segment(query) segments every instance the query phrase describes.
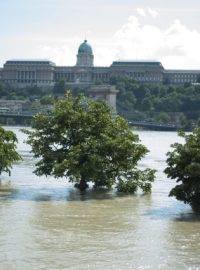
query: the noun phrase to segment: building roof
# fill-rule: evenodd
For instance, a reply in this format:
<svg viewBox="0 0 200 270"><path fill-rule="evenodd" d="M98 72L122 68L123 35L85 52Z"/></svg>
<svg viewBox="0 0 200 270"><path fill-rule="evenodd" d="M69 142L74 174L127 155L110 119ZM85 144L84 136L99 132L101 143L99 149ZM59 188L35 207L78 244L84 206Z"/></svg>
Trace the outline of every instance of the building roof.
<svg viewBox="0 0 200 270"><path fill-rule="evenodd" d="M11 60L7 60L6 63L7 64L46 64L55 65L55 63L47 59L9 59Z"/></svg>
<svg viewBox="0 0 200 270"><path fill-rule="evenodd" d="M117 60L112 63L111 67L116 67L121 66L132 67L136 66L137 67L141 66L142 67L144 66L149 67L153 67L162 68L160 69L164 70L164 67L163 67L161 62L160 61L152 60Z"/></svg>
<svg viewBox="0 0 200 270"><path fill-rule="evenodd" d="M115 61L111 64L114 65L145 65L143 64L148 65L162 65L161 62L154 60L119 60Z"/></svg>
<svg viewBox="0 0 200 270"><path fill-rule="evenodd" d="M159 62L160 64L160 61L153 59L148 60L150 59L119 59L114 62L132 62L141 63L145 63L152 62L150 63L154 62L152 63L156 62L158 63Z"/></svg>
<svg viewBox="0 0 200 270"><path fill-rule="evenodd" d="M168 74L173 73L171 74L183 73L193 73L191 74L195 73L200 74L200 70L193 70L187 69L189 70L181 69L182 70L178 69L167 69L163 72Z"/></svg>
<svg viewBox="0 0 200 270"><path fill-rule="evenodd" d="M86 53L92 55L93 53L91 45L90 46L87 42L87 40L83 40L85 41L80 45L78 50L78 54L81 53Z"/></svg>

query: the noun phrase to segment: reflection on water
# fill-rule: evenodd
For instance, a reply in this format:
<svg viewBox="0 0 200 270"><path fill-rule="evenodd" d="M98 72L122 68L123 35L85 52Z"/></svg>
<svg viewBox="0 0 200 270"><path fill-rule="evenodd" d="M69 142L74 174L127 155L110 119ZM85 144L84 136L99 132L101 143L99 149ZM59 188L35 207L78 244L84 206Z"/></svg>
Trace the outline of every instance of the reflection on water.
<svg viewBox="0 0 200 270"><path fill-rule="evenodd" d="M169 145L175 141L180 140L173 132L139 132L142 142L146 144L150 150L148 156L139 165L144 168L149 166L157 169L157 176L151 196L139 194L132 196L124 196L113 190L91 190L81 193L64 179L55 180L51 177L36 177L32 172L34 168L34 161L27 146L23 142L25 136L16 128L11 128L18 134L19 142L18 148L24 160L14 166L11 177L2 174L2 184L0 191L0 269L4 270L39 269L122 269L173 269L177 270L188 269L200 269L200 259L199 255L200 245L200 217L193 214L189 206L168 197L169 191L174 184L173 180L168 180L163 173L165 165L165 154L169 149Z"/></svg>

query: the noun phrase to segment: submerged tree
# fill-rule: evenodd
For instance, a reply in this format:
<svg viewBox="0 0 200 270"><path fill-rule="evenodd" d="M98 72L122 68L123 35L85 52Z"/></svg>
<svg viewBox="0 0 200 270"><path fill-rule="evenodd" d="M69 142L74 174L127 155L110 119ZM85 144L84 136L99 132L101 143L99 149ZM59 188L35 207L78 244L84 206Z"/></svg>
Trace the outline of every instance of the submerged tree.
<svg viewBox="0 0 200 270"><path fill-rule="evenodd" d="M120 191L133 192L139 187L146 192L150 191L152 182L154 178L154 170L147 169L142 172L137 167L138 162L148 151L145 146L139 143L139 139L137 135L132 132L125 120L120 117L113 118L109 106L102 102L97 102L90 100L83 96L74 97L69 91L62 100L54 101L54 110L45 115L40 113L34 118L33 125L34 131L24 130L28 136L27 143L32 146L32 151L36 157L41 159L36 164L35 174L40 175L51 175L55 177L67 177L72 182L81 190L85 190L88 186L88 182L93 182L96 187L101 186L110 187L115 183Z"/></svg>
<svg viewBox="0 0 200 270"><path fill-rule="evenodd" d="M192 133L187 135L183 131L179 132L179 136L183 137L185 140L185 144L176 143L172 145L174 151L167 153L168 158L167 160L168 166L165 170L166 175L172 179L176 179L176 182L181 184L175 186L170 192L169 196L175 196L179 200L183 201L185 203L190 204L195 212L200 212L200 128L196 128Z"/></svg>
<svg viewBox="0 0 200 270"><path fill-rule="evenodd" d="M21 159L20 155L18 154L16 150L17 138L15 134L11 131L6 131L4 128L0 127L0 174L3 172L9 173L10 176L10 174L13 163Z"/></svg>

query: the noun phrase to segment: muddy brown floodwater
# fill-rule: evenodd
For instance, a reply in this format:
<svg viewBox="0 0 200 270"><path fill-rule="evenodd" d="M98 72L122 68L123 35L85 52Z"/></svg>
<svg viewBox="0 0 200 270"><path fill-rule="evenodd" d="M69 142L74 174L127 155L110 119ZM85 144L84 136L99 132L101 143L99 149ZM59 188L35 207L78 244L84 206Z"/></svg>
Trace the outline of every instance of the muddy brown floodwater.
<svg viewBox="0 0 200 270"><path fill-rule="evenodd" d="M23 158L21 162L13 167L11 178L4 174L1 176L2 182L0 190L0 270L54 270L75 269L108 270L127 269L140 270L146 269L187 270L200 269L200 218L193 214L190 207L167 196L169 191L175 184L173 180L167 179L163 172L165 165L165 154L170 148L170 144L181 139L173 132L137 131L144 144L149 148L150 152L140 164L142 168L151 167L157 169L156 180L153 186L152 194L146 195L139 194L132 196L125 196L117 194L115 190L105 191L89 189L85 194L80 194L73 186L64 179L56 180L52 178L36 177L32 172L34 168L34 160L29 151L29 147L23 143L25 135L20 132L20 128L10 127L9 129L17 133L19 140L18 148Z"/></svg>

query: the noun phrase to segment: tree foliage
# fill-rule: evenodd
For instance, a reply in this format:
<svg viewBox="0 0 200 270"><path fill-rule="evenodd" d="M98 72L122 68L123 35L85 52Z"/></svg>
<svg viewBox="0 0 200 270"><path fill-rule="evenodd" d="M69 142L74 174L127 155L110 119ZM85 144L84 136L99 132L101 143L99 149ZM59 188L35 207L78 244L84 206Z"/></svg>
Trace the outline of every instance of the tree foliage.
<svg viewBox="0 0 200 270"><path fill-rule="evenodd" d="M154 177L154 171L149 169L142 172L137 167L138 162L148 151L145 146L139 143L139 139L137 135L133 133L124 119L120 117L113 118L110 108L103 102L97 102L90 100L83 96L74 97L68 91L63 100L54 101L54 110L46 115L42 114L38 114L33 121L33 131L25 131L28 136L27 143L32 146L32 151L36 157L41 159L36 164L35 174L40 175L51 175L55 177L67 177L72 182L76 184L74 185L84 191L88 186L88 182L92 182L96 187L101 186L110 187L115 183L119 190L129 192L136 191L139 186L145 192L150 191L152 182Z"/></svg>
<svg viewBox="0 0 200 270"><path fill-rule="evenodd" d="M65 84L66 84L65 80L59 80L61 81L57 81L54 86L53 91L53 92L55 95L58 94L64 94L66 92L66 88Z"/></svg>
<svg viewBox="0 0 200 270"><path fill-rule="evenodd" d="M111 76L110 80L110 84L115 85L119 92L117 96L117 107L119 113L130 120L158 121L160 113L164 113L168 115L168 117L162 120L160 118L160 122L173 122L186 130L191 130L194 126L198 126L198 121L200 110L199 111L200 97L200 86L189 83L184 83L184 85L170 85L170 81L164 84L147 83L135 81L134 78L123 76ZM0 98L7 99L17 99L26 100L32 103L37 99L43 107L49 105L48 99L43 97L52 94L57 97L63 96L66 91L66 81L62 79L56 82L53 88L45 89L45 90L36 86L32 86L24 88L16 89L14 87L2 82L0 84ZM87 89L81 89L74 85L72 94L77 95L84 92L87 96ZM184 115L184 122L180 122L180 115ZM97 85L102 82L96 81Z"/></svg>
<svg viewBox="0 0 200 270"><path fill-rule="evenodd" d="M166 175L171 178L176 180L176 181L180 185L176 185L170 192L169 196L175 196L179 200L183 201L183 202L191 205L194 211L200 212L200 128L196 128L191 134L186 134L183 132L179 132L179 136L183 137L185 140L185 144L176 143L171 146L175 149L171 152L168 152L167 155L168 156L167 161L168 166L165 170Z"/></svg>
<svg viewBox="0 0 200 270"><path fill-rule="evenodd" d="M110 83L117 86L116 87L119 91L117 98L118 112L127 118L135 120L158 121L158 117L160 113L166 113L168 116L168 122L175 122L179 125L188 130L188 122L191 121L196 125L199 117L200 91L200 85L191 85L190 83L186 83L183 85L165 85L161 84L149 83L143 83L137 82L132 78L125 77L119 76L117 77L111 77ZM182 114L186 117L184 123L180 123L179 118L180 114ZM141 118L141 111L143 115Z"/></svg>
<svg viewBox="0 0 200 270"><path fill-rule="evenodd" d="M16 148L17 138L15 134L11 131L6 131L4 128L0 127L0 174L3 172L9 173L10 175L13 163L21 159L20 155L17 153Z"/></svg>

